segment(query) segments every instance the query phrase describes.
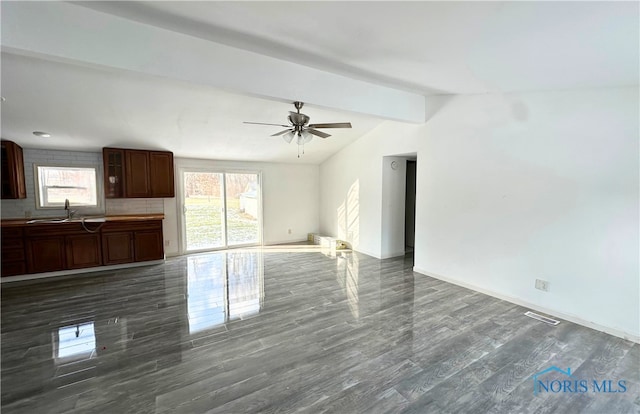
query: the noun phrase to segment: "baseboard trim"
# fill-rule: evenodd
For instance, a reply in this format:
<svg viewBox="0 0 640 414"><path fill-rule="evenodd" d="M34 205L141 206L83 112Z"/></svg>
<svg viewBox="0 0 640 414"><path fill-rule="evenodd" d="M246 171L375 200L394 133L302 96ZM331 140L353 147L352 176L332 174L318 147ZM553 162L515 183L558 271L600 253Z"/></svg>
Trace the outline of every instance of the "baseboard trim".
<svg viewBox="0 0 640 414"><path fill-rule="evenodd" d="M378 259L382 259L383 258L379 255L377 255L367 251L354 248L352 250L359 253L364 254L371 257Z"/></svg>
<svg viewBox="0 0 640 414"><path fill-rule="evenodd" d="M640 336L629 333L622 330L592 322L573 315L564 313L559 311L541 306L527 301L464 282L446 276L440 275L414 266L413 271L437 279L476 291L518 305L528 308L562 319L593 329L640 344Z"/></svg>
<svg viewBox="0 0 640 414"><path fill-rule="evenodd" d="M288 244L295 243L307 242L308 241L305 237L304 239L285 240L279 241L268 241L263 243L263 245L267 246L280 245L284 245Z"/></svg>
<svg viewBox="0 0 640 414"><path fill-rule="evenodd" d="M34 280L48 278L66 276L87 273L92 273L139 267L165 263L164 259L158 260L138 262L114 265L101 266L79 269L30 274L3 277L0 279L0 283L7 283L12 282Z"/></svg>
<svg viewBox="0 0 640 414"><path fill-rule="evenodd" d="M397 257L404 256L405 254L404 249L403 251L386 254L381 255L381 259L385 259Z"/></svg>

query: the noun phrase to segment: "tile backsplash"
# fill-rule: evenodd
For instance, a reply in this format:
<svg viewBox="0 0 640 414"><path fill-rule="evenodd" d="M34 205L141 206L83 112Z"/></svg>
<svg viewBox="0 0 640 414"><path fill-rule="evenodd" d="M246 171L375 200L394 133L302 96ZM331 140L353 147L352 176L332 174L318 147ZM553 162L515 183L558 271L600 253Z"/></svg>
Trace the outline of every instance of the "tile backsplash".
<svg viewBox="0 0 640 414"><path fill-rule="evenodd" d="M106 214L110 215L137 214L164 213L164 202L162 198L141 198L137 199L106 199Z"/></svg>
<svg viewBox="0 0 640 414"><path fill-rule="evenodd" d="M75 166L96 167L98 174L98 182L101 184L103 179L103 165L101 152L88 152L32 149L24 148L23 152L27 198L18 200L0 200L0 215L2 219L33 217L48 217L61 216L65 214L64 210L40 210L36 209L34 171L34 164L64 166ZM160 198L122 199L109 199L105 200L101 185L99 189L99 195L102 199L101 212L92 211L87 214L102 214L111 215L134 214L164 213L164 201ZM77 211L82 216L82 208Z"/></svg>

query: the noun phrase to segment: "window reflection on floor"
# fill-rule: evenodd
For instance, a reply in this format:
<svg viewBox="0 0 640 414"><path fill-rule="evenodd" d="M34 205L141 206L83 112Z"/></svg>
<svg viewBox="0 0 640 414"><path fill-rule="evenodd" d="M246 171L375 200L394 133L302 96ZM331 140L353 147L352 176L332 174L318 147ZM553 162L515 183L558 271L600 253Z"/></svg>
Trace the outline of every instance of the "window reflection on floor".
<svg viewBox="0 0 640 414"><path fill-rule="evenodd" d="M225 322L226 280L225 272L226 258L224 253L191 257L188 260L188 313L190 333L195 333Z"/></svg>
<svg viewBox="0 0 640 414"><path fill-rule="evenodd" d="M359 260L357 256L349 254L350 255L340 255L336 263L337 265L337 279L346 296L348 305L353 316L357 321L360 317L359 296Z"/></svg>
<svg viewBox="0 0 640 414"><path fill-rule="evenodd" d="M196 256L188 258L188 308L189 330L191 334L213 328L230 320L246 317L258 313L261 308L263 296L263 257L261 252L249 252L243 251L218 253Z"/></svg>
<svg viewBox="0 0 640 414"><path fill-rule="evenodd" d="M96 341L94 323L90 323L78 324L59 328L57 332L54 331L54 336L57 334L57 338L54 337L54 356L55 360L61 360L65 361L69 360L85 359L90 357L96 347Z"/></svg>
<svg viewBox="0 0 640 414"><path fill-rule="evenodd" d="M262 257L258 260L258 252L246 253L233 253L228 253L228 258L227 262L228 266L229 300L229 318L231 320L256 314L260 311L262 295L262 282L263 268Z"/></svg>

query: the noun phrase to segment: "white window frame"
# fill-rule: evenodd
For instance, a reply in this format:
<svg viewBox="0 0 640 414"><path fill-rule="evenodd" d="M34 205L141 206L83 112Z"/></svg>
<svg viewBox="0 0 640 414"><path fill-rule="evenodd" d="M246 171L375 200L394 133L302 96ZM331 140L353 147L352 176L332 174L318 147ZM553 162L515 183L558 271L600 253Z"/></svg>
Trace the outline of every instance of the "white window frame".
<svg viewBox="0 0 640 414"><path fill-rule="evenodd" d="M38 210L59 210L64 209L64 203L54 203L43 206L41 202L41 192L39 172L38 167L59 168L68 168L93 169L95 172L96 186L96 205L75 205L71 204L70 208L73 210L81 210L82 214L104 214L104 196L102 174L102 169L95 165L67 165L43 163L33 163L34 173L35 208Z"/></svg>

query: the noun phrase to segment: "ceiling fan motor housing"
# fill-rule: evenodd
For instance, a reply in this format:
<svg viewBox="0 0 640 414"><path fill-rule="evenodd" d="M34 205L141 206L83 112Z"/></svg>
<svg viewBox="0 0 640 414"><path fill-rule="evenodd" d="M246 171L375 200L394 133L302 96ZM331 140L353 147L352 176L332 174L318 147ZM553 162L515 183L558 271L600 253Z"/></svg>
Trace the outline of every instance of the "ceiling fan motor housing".
<svg viewBox="0 0 640 414"><path fill-rule="evenodd" d="M288 118L292 125L297 126L303 126L307 124L309 122L310 118L306 114L290 112L290 114Z"/></svg>

